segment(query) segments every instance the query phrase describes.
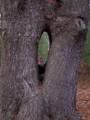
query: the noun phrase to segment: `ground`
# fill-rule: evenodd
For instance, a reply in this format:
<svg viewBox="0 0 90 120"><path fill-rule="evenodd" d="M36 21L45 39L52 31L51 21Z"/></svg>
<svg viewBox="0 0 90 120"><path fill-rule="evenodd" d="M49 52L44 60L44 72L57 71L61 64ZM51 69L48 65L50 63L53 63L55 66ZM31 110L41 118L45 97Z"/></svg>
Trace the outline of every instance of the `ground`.
<svg viewBox="0 0 90 120"><path fill-rule="evenodd" d="M90 67L89 67L85 64L81 64L81 68L79 73L79 77L77 91L77 108L79 112L80 112L83 119L86 120L90 120Z"/></svg>

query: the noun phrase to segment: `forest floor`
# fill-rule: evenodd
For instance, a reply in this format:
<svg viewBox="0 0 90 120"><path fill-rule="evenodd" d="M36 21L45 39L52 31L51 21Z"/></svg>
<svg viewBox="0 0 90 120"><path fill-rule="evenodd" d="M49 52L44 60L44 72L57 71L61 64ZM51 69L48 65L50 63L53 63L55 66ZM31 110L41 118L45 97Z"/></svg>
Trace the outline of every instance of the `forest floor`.
<svg viewBox="0 0 90 120"><path fill-rule="evenodd" d="M77 108L81 115L84 120L90 120L90 67L86 66L88 65L82 64L81 63L81 67L79 73L79 77L77 91Z"/></svg>

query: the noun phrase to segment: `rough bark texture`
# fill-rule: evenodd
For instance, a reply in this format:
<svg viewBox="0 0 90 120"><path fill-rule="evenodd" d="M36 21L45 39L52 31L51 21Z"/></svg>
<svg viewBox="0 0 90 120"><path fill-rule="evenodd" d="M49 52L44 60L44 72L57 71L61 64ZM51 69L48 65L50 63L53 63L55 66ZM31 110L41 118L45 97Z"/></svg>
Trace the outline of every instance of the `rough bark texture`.
<svg viewBox="0 0 90 120"><path fill-rule="evenodd" d="M77 72L80 60L81 53L86 35L87 22L88 4L88 0L42 0L2 0L1 4L3 5L1 10L2 14L2 28L5 32L4 31L4 35L2 44L0 76L0 90L3 90L0 94L0 100L1 106L0 120L81 120L76 110L76 82ZM51 39L52 43L50 49L47 67L46 68L45 78L41 91L39 88L39 82L37 72L37 49L38 41L43 31L48 30L51 35Z"/></svg>

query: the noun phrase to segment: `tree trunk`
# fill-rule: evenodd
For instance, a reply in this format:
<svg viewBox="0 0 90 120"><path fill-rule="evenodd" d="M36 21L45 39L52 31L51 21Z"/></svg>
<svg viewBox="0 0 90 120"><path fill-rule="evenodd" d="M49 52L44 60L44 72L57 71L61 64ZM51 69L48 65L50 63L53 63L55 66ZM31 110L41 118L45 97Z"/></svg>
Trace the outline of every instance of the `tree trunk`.
<svg viewBox="0 0 90 120"><path fill-rule="evenodd" d="M43 0L45 1L37 0L2 0L2 29L4 29L4 35L1 50L0 87L1 92L0 95L1 111L0 115L0 120L59 120L79 120L81 119L77 113L76 108L76 86L77 82L76 80L77 76L77 72L80 60L81 53L86 35L87 25L88 1L89 0L65 0L61 1L51 0ZM45 77L44 81L42 85L42 89L39 89L39 84L37 68L37 49L38 41L43 31L48 30L51 35L51 40L52 42L48 58L48 63L46 69Z"/></svg>

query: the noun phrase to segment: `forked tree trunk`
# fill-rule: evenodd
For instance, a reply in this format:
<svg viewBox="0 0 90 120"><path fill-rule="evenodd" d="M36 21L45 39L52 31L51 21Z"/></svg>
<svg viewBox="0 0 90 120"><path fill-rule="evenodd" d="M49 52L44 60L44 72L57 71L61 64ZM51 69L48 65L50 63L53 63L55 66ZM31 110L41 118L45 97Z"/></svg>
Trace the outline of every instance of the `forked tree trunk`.
<svg viewBox="0 0 90 120"><path fill-rule="evenodd" d="M81 53L86 35L87 24L88 6L88 0L42 0L1 0L2 8L1 6L2 18L2 29L5 31L4 34L2 45L1 54L0 83L0 90L3 92L0 92L0 104L1 102L0 109L0 120L79 120L81 119L77 113L76 108L76 86L77 82L76 80L77 76L77 72L80 60ZM37 68L37 49L38 41L43 31L48 30L51 35L51 40L52 42L48 58L48 63L46 69L45 78L41 89L39 89L39 84Z"/></svg>

